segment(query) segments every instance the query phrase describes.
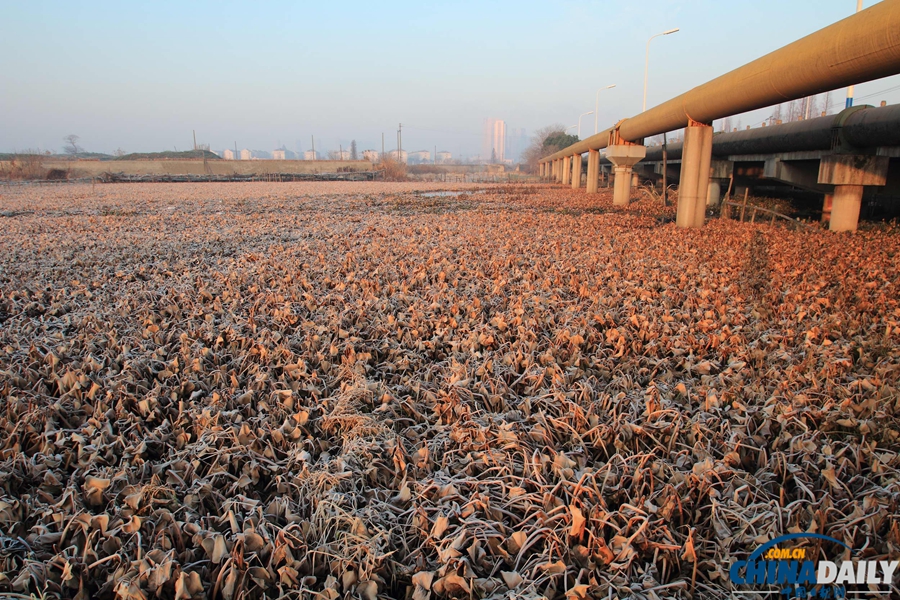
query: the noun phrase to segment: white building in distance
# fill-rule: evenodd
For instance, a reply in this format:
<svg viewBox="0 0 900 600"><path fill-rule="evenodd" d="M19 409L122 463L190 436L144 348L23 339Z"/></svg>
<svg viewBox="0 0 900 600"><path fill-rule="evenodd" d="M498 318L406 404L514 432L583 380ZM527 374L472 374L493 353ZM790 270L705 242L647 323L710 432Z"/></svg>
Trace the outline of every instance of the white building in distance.
<svg viewBox="0 0 900 600"><path fill-rule="evenodd" d="M408 163L408 152L400 150L398 159L398 150L391 150L388 154L393 160L398 161L402 163Z"/></svg>
<svg viewBox="0 0 900 600"><path fill-rule="evenodd" d="M272 159L275 160L286 160L286 151L284 150L273 150L272 153Z"/></svg>
<svg viewBox="0 0 900 600"><path fill-rule="evenodd" d="M312 150L308 150L303 153L303 160L308 160L310 161L314 160L318 160L319 158L318 152Z"/></svg>
<svg viewBox="0 0 900 600"><path fill-rule="evenodd" d="M223 156L225 160L236 160L237 158L235 151L229 149L225 149L223 153Z"/></svg>
<svg viewBox="0 0 900 600"><path fill-rule="evenodd" d="M452 156L450 152L446 151L440 151L436 153L436 159L437 163L448 163L452 160Z"/></svg>
<svg viewBox="0 0 900 600"><path fill-rule="evenodd" d="M364 160L366 160L370 162L375 163L379 162L379 152L375 150L364 150L362 154Z"/></svg>
<svg viewBox="0 0 900 600"><path fill-rule="evenodd" d="M251 160L252 158L252 154L251 150L247 149L242 149L240 152L240 160Z"/></svg>
<svg viewBox="0 0 900 600"><path fill-rule="evenodd" d="M503 163L506 155L506 125L504 121L497 119L491 118L484 120L482 146L482 160L486 162L494 162Z"/></svg>
<svg viewBox="0 0 900 600"><path fill-rule="evenodd" d="M413 164L417 164L431 162L431 152L427 150L422 150L418 151L414 151L409 153L408 157L408 161Z"/></svg>

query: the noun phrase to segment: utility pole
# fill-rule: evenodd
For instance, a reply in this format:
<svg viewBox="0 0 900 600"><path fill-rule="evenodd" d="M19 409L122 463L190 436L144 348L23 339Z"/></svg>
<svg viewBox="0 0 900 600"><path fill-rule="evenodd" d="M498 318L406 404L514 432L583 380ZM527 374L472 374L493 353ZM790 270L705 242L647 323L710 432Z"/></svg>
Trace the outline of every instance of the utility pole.
<svg viewBox="0 0 900 600"><path fill-rule="evenodd" d="M312 135L311 138L312 142L312 146L313 160L316 160L316 155L314 141L314 135Z"/></svg>
<svg viewBox="0 0 900 600"><path fill-rule="evenodd" d="M668 186L667 179L667 137L665 131L663 135L662 156L663 160L662 167L663 172L662 175L663 197L664 206L668 207L668 197L667 190Z"/></svg>
<svg viewBox="0 0 900 600"><path fill-rule="evenodd" d="M195 152L197 149L196 135L195 130L192 130L193 138L193 148Z"/></svg>
<svg viewBox="0 0 900 600"><path fill-rule="evenodd" d="M239 160L238 148L237 145L236 141L234 142L235 152L235 160Z"/></svg>
<svg viewBox="0 0 900 600"><path fill-rule="evenodd" d="M384 137L384 133L382 133L382 148L381 159L382 163L384 161L385 149Z"/></svg>
<svg viewBox="0 0 900 600"><path fill-rule="evenodd" d="M401 160L402 152L402 123L398 124L398 161Z"/></svg>

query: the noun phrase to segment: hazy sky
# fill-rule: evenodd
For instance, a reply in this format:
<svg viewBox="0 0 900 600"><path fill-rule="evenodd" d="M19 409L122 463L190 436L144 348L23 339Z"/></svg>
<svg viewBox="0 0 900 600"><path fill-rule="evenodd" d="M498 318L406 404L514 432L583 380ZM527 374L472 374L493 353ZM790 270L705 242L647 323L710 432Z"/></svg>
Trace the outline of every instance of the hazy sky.
<svg viewBox="0 0 900 600"><path fill-rule="evenodd" d="M654 105L847 16L855 10L855 0L669 0L552 2L352 2L176 2L0 1L0 74L0 152L33 148L61 150L63 136L74 132L89 151L190 149L195 128L198 140L216 149L231 147L271 150L279 144L306 150L314 133L318 150L331 150L356 138L360 150L371 148L395 148L397 124L402 121L404 149L447 149L455 155L479 153L482 119L494 116L530 132L551 123L576 124L580 114L594 109L596 88L615 83L617 88L601 93L600 129L640 111L645 47L648 36L677 26L681 32L652 41L648 106ZM900 101L900 82L896 77L856 86L861 102ZM593 115L582 121L582 138L594 131ZM743 125L757 124L767 112L743 117ZM842 103L843 91L832 98Z"/></svg>

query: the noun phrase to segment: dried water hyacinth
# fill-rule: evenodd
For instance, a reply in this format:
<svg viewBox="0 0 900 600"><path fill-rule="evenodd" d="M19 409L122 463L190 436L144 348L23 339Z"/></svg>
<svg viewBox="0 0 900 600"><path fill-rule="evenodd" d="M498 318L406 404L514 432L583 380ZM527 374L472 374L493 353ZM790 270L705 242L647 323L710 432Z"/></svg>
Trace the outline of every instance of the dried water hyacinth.
<svg viewBox="0 0 900 600"><path fill-rule="evenodd" d="M887 227L842 236L715 220L697 232L674 229L671 210L643 201L619 210L608 197L552 187L458 187L459 196L421 197L422 184L294 184L109 185L3 189L0 263L0 592L14 597L231 599L292 596L326 598L712 598L730 594L727 566L778 534L812 531L838 538L875 560L896 555L898 500L898 231Z"/></svg>

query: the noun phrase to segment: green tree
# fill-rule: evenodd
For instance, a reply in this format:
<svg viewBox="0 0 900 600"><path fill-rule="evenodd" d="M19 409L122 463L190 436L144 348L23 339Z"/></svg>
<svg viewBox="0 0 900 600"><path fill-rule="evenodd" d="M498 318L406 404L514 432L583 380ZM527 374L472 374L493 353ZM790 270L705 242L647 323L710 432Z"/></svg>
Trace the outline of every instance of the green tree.
<svg viewBox="0 0 900 600"><path fill-rule="evenodd" d="M537 172L538 161L578 141L578 137L573 135L567 135L563 124L553 124L537 130L532 137L528 147L522 152L522 161L526 164L528 171L533 173Z"/></svg>
<svg viewBox="0 0 900 600"><path fill-rule="evenodd" d="M542 147L545 150L551 147L555 147L554 153L555 152L578 142L579 140L578 136L574 135L569 135L562 131L558 131L548 136L543 142Z"/></svg>

